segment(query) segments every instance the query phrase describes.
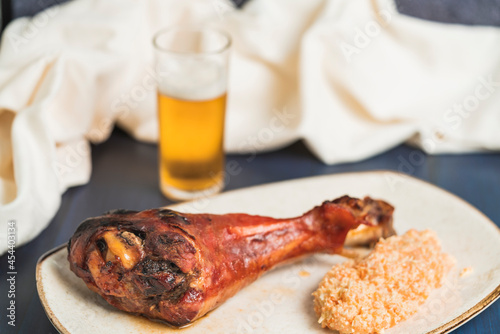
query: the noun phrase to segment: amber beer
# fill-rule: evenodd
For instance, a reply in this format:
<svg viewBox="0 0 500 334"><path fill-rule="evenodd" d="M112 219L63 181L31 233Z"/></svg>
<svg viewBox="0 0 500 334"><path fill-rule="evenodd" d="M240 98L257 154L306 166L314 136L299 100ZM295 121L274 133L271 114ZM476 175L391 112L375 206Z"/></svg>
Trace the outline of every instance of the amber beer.
<svg viewBox="0 0 500 334"><path fill-rule="evenodd" d="M223 145L229 48L231 43L230 37L226 33L210 27L182 25L169 28L158 32L153 39L155 50L155 72L158 85L159 153L160 189L165 196L177 200L195 199L219 192L224 187L224 156Z"/></svg>
<svg viewBox="0 0 500 334"><path fill-rule="evenodd" d="M219 190L223 185L223 169L224 163L223 140L226 98L226 93L205 100L188 100L172 97L158 91L158 112L160 127L160 135L159 148L161 188L164 193L171 197L177 196L171 193L177 190L189 192L206 190L210 191Z"/></svg>

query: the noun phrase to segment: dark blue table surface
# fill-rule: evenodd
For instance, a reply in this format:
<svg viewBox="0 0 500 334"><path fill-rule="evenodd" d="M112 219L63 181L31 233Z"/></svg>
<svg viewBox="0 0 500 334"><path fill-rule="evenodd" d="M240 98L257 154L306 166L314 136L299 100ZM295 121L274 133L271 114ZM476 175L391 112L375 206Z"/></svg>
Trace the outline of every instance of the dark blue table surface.
<svg viewBox="0 0 500 334"><path fill-rule="evenodd" d="M17 308L15 328L7 325L6 311L7 305L6 256L0 257L0 307L2 315L0 323L0 333L47 334L57 332L44 313L35 287L35 267L37 259L45 252L67 241L81 221L90 216L98 215L108 210L118 208L143 209L171 204L158 190L157 162L157 146L136 142L121 131L115 131L109 141L94 147L92 152L93 166L92 178L88 184L70 189L63 195L61 207L47 229L33 241L16 250L17 280L16 302ZM230 155L228 159L238 161L243 171L230 179L225 191L266 183L316 175L384 169L402 171L441 187L461 197L475 206L496 223L500 224L500 154L443 155L429 156L411 147L402 145L385 153L362 162L330 166L324 165L311 155L300 141L288 147L275 152L259 154L253 158L247 155ZM453 332L458 334L489 333L500 333L500 302L497 301L482 313Z"/></svg>

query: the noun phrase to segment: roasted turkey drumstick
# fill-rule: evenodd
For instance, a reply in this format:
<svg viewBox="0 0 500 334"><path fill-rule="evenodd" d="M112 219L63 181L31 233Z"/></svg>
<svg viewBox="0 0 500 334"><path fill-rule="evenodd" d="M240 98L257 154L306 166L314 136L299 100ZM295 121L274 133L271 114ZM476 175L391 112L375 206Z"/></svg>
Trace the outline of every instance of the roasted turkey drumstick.
<svg viewBox="0 0 500 334"><path fill-rule="evenodd" d="M112 305L122 310L142 315L151 319L161 320L178 327L185 326L215 308L261 275L281 262L316 252L337 253L341 251L348 232L363 224L367 236L363 240L363 232L353 234L351 244L373 243L373 239L393 235L392 224L393 207L385 202L367 197L361 200L345 196L333 201L327 201L299 217L287 219L280 219L242 214L185 214L166 209L153 209L139 212L133 211L117 210L98 217L88 219L80 225L68 244L70 269L78 276L84 280L88 287L99 294Z"/></svg>

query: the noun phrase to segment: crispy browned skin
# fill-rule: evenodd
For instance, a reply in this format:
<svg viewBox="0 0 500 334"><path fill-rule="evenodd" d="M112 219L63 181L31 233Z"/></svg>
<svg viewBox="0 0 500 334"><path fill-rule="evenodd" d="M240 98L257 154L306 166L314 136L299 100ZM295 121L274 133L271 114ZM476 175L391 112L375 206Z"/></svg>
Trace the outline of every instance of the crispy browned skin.
<svg viewBox="0 0 500 334"><path fill-rule="evenodd" d="M68 244L68 258L72 272L84 280L88 287L99 294L112 305L122 310L165 321L173 326L184 326L199 318L232 296L238 291L281 262L316 252L337 253L342 250L347 233L361 224L377 231L377 237L392 234L392 206L384 202L367 198L360 200L345 196L333 201L324 202L298 218L280 219L242 214L183 214L167 209L153 209L139 212L119 210L97 217L88 219L81 224ZM374 234L369 232L363 243L373 242ZM361 244L363 238L358 235L355 244Z"/></svg>

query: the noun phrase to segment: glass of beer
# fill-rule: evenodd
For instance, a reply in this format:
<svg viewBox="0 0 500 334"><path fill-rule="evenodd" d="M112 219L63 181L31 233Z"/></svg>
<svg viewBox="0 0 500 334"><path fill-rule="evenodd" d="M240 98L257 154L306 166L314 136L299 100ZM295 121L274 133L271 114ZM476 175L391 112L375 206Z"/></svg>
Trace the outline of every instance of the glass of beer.
<svg viewBox="0 0 500 334"><path fill-rule="evenodd" d="M224 185L224 155L223 146L229 49L231 44L231 38L225 33L216 29L200 26L176 26L158 32L154 37L155 59L155 72L158 85L159 153L160 189L166 197L176 200L187 200L208 196L221 191Z"/></svg>

